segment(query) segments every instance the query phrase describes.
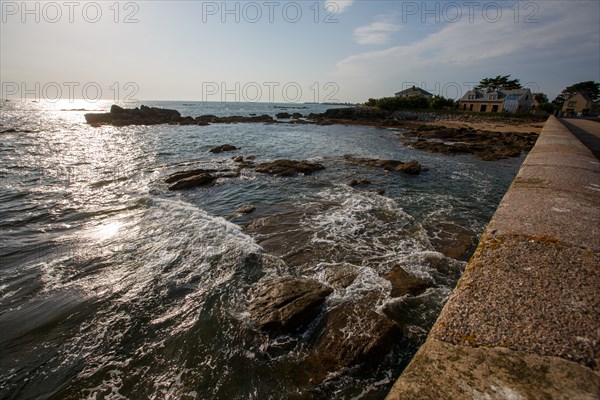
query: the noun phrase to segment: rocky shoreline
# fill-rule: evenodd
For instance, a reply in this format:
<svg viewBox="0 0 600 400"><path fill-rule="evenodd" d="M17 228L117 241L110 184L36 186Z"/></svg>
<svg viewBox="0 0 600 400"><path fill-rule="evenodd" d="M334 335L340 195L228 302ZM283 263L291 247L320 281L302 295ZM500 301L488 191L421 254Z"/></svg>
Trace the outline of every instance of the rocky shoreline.
<svg viewBox="0 0 600 400"><path fill-rule="evenodd" d="M178 111L144 106L132 109L125 109L113 104L109 113L85 113L86 122L95 127L106 125L118 126L167 124L204 126L212 124L229 123L266 123L331 125L336 124L383 127L402 130L399 138L404 145L417 149L449 155L470 154L489 161L512 157L518 157L522 151L530 151L538 137L537 132L524 132L516 127L524 124L523 119L507 116L500 117L496 115L492 117L468 114L440 114L429 112L398 111L394 112L363 107L329 109L323 113L317 114L312 113L305 116L296 112L292 114L285 112L278 113L275 117L267 115L236 116L218 117L213 115L191 116L182 117ZM476 128L470 126L452 127L444 126L458 123L475 124L492 121L508 125L508 131ZM514 131L510 130L511 125L515 127Z"/></svg>

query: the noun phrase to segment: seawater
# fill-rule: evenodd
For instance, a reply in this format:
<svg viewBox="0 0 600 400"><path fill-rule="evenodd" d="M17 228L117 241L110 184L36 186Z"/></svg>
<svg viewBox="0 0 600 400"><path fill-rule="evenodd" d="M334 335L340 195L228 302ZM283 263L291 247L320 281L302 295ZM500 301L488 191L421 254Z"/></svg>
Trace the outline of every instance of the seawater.
<svg viewBox="0 0 600 400"><path fill-rule="evenodd" d="M217 124L206 126L172 126L89 127L82 116L87 112L109 110L110 102L66 104L2 102L0 131L10 128L32 132L4 133L0 138L0 399L157 398L185 399L383 398L424 338L456 282L465 263L446 258L434 250L427 231L441 224L454 224L477 238L482 232L524 158L487 162L468 155L452 157L413 150L399 143L397 131L373 127L270 124ZM327 282L327 269L342 265L356 269L358 277L349 288L333 291L325 307L345 302L359 302L367 293L377 293L377 313L387 304L404 300L408 308L403 338L376 370L356 368L330 372L325 382L308 382L300 378L307 350L302 341L291 337L270 338L256 329L247 312L252 291L265 277L304 276ZM192 168L234 168L234 155L255 156L257 162L286 158L323 163L327 169L310 176L271 177L246 168L238 178L218 180L214 185L181 192L169 192L163 179L171 173ZM151 106L177 109L184 115L237 115L321 112L332 106L293 104L143 102ZM412 299L390 299L390 284L381 276L398 263L410 273L434 281L435 287ZM420 161L429 171L415 177L344 163L344 156ZM241 148L235 153L211 154L210 148L227 143ZM353 189L347 184L355 178L373 182L368 188ZM245 216L235 211L251 204L257 210ZM451 267L442 274L431 265L442 262ZM361 333L349 325L347 339ZM367 189L385 189L383 196Z"/></svg>

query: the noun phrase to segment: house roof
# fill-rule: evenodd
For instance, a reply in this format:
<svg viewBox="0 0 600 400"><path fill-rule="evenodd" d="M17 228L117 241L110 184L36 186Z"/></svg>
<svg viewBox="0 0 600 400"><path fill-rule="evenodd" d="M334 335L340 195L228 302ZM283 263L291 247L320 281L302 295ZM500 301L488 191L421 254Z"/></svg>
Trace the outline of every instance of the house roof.
<svg viewBox="0 0 600 400"><path fill-rule="evenodd" d="M434 96L434 95L418 87L414 86L411 88L409 88L396 93L394 94L397 95L407 95L411 94L415 92L419 92L421 95L428 96Z"/></svg>
<svg viewBox="0 0 600 400"><path fill-rule="evenodd" d="M578 95L581 95L584 99L584 100L588 102L593 101L588 95L582 92L577 92L571 96L567 99L567 101Z"/></svg>
<svg viewBox="0 0 600 400"><path fill-rule="evenodd" d="M459 101L476 101L495 102L493 101L504 102L510 95L510 99L518 99L523 96L530 93L530 89L522 89L504 90L500 89L496 90L486 89L484 90L474 89L467 92ZM474 95L474 98L468 98Z"/></svg>

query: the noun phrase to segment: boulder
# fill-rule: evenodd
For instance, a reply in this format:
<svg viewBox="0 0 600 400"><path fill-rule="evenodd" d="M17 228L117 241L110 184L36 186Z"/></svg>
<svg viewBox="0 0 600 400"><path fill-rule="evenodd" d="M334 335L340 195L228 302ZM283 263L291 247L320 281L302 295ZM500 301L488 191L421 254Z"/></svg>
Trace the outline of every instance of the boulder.
<svg viewBox="0 0 600 400"><path fill-rule="evenodd" d="M248 310L252 318L262 330L274 335L290 333L307 326L320 314L325 299L334 290L315 280L303 278L284 277L270 280L264 283Z"/></svg>
<svg viewBox="0 0 600 400"><path fill-rule="evenodd" d="M292 114L285 112L279 112L281 113L277 113L276 116L279 119L288 119L292 118Z"/></svg>
<svg viewBox="0 0 600 400"><path fill-rule="evenodd" d="M291 176L296 174L309 175L316 171L322 170L326 168L322 164L314 163L309 163L305 161L283 160L276 160L276 161L259 164L256 167L256 172L280 176Z"/></svg>
<svg viewBox="0 0 600 400"><path fill-rule="evenodd" d="M396 265L383 277L392 283L391 297L400 297L406 295L415 296L420 294L430 287L434 287L433 283L417 277L407 272L399 265Z"/></svg>
<svg viewBox="0 0 600 400"><path fill-rule="evenodd" d="M361 364L369 366L375 366L381 363L382 359L389 353L395 342L401 334L398 325L385 315L377 313L374 308L373 302L368 299L363 299L358 303L346 302L329 311L318 327L320 332L312 341L313 348L306 360L307 365L311 373L313 382L321 382L330 373Z"/></svg>

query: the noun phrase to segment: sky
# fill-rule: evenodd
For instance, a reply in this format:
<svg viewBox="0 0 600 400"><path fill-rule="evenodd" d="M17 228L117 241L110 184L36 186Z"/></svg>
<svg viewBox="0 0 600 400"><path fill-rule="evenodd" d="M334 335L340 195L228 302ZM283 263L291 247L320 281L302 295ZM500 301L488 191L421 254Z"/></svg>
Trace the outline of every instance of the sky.
<svg viewBox="0 0 600 400"><path fill-rule="evenodd" d="M374 0L224 1L2 1L0 5L0 77L3 98L53 101L83 98L92 101L99 98L122 102L142 100L321 102L363 102L370 98L384 97L414 85L449 98L458 98L483 78L509 74L533 91L546 93L551 100L567 86L582 81L600 81L600 1L378 1Z"/></svg>

